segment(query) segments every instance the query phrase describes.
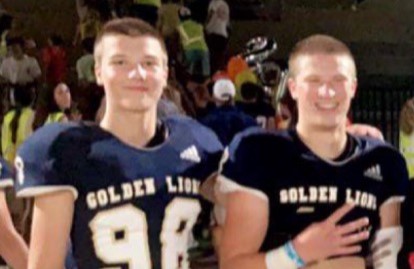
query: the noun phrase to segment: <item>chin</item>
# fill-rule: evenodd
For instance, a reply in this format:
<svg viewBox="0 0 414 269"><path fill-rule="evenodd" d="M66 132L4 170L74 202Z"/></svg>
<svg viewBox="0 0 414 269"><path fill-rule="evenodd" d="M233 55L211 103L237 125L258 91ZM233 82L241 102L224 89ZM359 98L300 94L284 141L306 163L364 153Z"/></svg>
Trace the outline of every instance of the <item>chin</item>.
<svg viewBox="0 0 414 269"><path fill-rule="evenodd" d="M315 123L314 125L317 129L325 131L333 131L346 126L346 122L342 120L336 118L334 119L321 119L313 123Z"/></svg>
<svg viewBox="0 0 414 269"><path fill-rule="evenodd" d="M151 109L155 106L156 108L156 102L151 101L147 100L124 100L124 101L120 103L120 108L121 106L122 110L136 111L145 111Z"/></svg>
<svg viewBox="0 0 414 269"><path fill-rule="evenodd" d="M345 129L346 125L345 124L335 123L324 123L326 124L322 124L321 123L320 128L326 131L334 131L340 129L346 130Z"/></svg>

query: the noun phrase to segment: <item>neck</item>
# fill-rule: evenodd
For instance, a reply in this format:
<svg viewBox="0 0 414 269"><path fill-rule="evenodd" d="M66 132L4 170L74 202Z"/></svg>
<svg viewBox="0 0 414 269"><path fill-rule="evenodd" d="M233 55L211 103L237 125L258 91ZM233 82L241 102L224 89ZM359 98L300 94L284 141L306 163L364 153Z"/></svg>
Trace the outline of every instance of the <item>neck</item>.
<svg viewBox="0 0 414 269"><path fill-rule="evenodd" d="M296 127L298 135L304 144L312 150L312 152L323 159L331 160L337 158L345 150L347 139L346 131L345 126L339 126L334 129L319 129L311 128L302 124L298 123Z"/></svg>
<svg viewBox="0 0 414 269"><path fill-rule="evenodd" d="M156 130L156 109L147 112L141 113L133 112L135 111L127 112L111 111L111 109L108 109L105 114L100 124L101 128L105 129L120 139L120 140L129 145L138 148L142 148L146 146L150 140L154 137Z"/></svg>

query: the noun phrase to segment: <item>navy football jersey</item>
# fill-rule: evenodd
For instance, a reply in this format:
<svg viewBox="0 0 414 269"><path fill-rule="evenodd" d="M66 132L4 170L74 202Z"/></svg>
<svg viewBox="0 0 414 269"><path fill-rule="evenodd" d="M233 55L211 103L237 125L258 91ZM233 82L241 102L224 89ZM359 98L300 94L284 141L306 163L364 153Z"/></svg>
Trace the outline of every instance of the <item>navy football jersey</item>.
<svg viewBox="0 0 414 269"><path fill-rule="evenodd" d="M0 159L0 189L4 189L2 188L13 186L13 177L12 172L10 168L6 162L1 157Z"/></svg>
<svg viewBox="0 0 414 269"><path fill-rule="evenodd" d="M48 125L40 129L21 146L16 160L17 174L17 196L32 196L64 189L71 190L76 198L71 235L74 256L79 269L104 268L140 269L151 268L188 268L187 251L191 231L201 209L199 189L204 180L217 171L222 151L222 147L217 138L211 131L190 119L179 117L163 119L163 123L168 133L168 138L160 145L150 148L138 149L125 144L111 134L96 126L81 125L73 123Z"/></svg>
<svg viewBox="0 0 414 269"><path fill-rule="evenodd" d="M250 116L232 105L222 105L224 106L217 107L211 110L205 117L200 120L200 122L214 131L223 145L228 145L236 134L250 127L257 126L255 119Z"/></svg>
<svg viewBox="0 0 414 269"><path fill-rule="evenodd" d="M222 185L221 189L226 192L237 190L248 191L269 202L269 224L267 233L261 249L266 251L279 246L291 239L313 222L322 221L346 202L354 202L357 206L340 221L342 223L365 216L369 218L372 231L378 229L380 224L379 209L384 203L397 199L403 201L405 192L405 187L408 181L407 171L404 159L397 150L383 142L372 139L349 136L349 141L354 143L353 150L348 157L340 161L329 161L319 158L300 140L295 131L287 131L279 133L253 130L245 132L236 137L229 147L228 152L228 157L219 180ZM369 245L375 232L370 232L370 239L362 243L363 252L356 254L365 257L369 252Z"/></svg>

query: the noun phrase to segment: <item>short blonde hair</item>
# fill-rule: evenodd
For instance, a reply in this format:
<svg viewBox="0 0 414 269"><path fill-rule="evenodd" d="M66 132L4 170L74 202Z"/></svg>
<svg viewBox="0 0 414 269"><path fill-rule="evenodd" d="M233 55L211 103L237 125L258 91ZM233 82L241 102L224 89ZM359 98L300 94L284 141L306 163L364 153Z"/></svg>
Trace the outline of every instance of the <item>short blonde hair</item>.
<svg viewBox="0 0 414 269"><path fill-rule="evenodd" d="M105 36L114 35L123 35L133 37L139 37L146 36L151 37L158 40L166 58L165 61L165 65L167 65L168 57L166 47L163 39L157 30L147 23L139 19L133 18L121 18L111 20L106 23L98 34L95 40L94 47L94 55L95 63L100 64L102 57L102 41Z"/></svg>
<svg viewBox="0 0 414 269"><path fill-rule="evenodd" d="M294 77L297 73L297 60L300 56L318 54L339 55L343 55L348 56L351 60L353 64L354 74L352 75L356 76L356 70L355 61L353 56L349 48L341 41L333 37L327 35L317 34L308 37L300 41L295 45L290 54L288 63L289 67L289 74Z"/></svg>

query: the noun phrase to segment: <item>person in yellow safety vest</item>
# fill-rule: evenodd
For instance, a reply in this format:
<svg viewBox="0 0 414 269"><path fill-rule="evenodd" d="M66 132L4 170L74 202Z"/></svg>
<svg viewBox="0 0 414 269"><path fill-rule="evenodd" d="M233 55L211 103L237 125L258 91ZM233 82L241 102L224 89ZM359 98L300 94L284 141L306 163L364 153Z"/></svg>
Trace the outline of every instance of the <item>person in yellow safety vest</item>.
<svg viewBox="0 0 414 269"><path fill-rule="evenodd" d="M60 83L53 87L47 88L44 93L45 94L36 110L35 118L34 123L34 130L46 124L58 122L65 122L71 119L71 95L69 87L64 83Z"/></svg>
<svg viewBox="0 0 414 269"><path fill-rule="evenodd" d="M45 124L56 122L63 122L68 121L70 112L71 104L71 95L69 87L64 83L59 83L53 90L53 95L50 102L49 106L50 110L47 118Z"/></svg>
<svg viewBox="0 0 414 269"><path fill-rule="evenodd" d="M400 115L400 150L404 156L407 164L410 179L414 179L414 99L409 99L405 104L402 109Z"/></svg>
<svg viewBox="0 0 414 269"><path fill-rule="evenodd" d="M135 17L145 21L154 27L156 26L158 19L158 13L159 9L161 6L161 0L133 0L133 3L130 8L130 16Z"/></svg>
<svg viewBox="0 0 414 269"><path fill-rule="evenodd" d="M187 69L190 75L202 75L207 78L210 74L210 67L209 52L206 41L205 41L203 25L191 19L191 12L187 7L182 7L179 11L180 23L177 29L180 39L182 48L184 52L185 60L187 67Z"/></svg>
<svg viewBox="0 0 414 269"><path fill-rule="evenodd" d="M5 116L3 122L2 128L1 139L2 153L3 157L8 163L13 164L15 156L17 150L24 141L31 135L33 130L32 125L34 117L34 112L31 106L32 101L32 97L28 91L20 90L19 91L15 91L16 99L20 101L17 103L15 108L9 111Z"/></svg>
<svg viewBox="0 0 414 269"><path fill-rule="evenodd" d="M414 268L414 233L412 229L414 222L414 98L410 98L403 106L400 113L399 124L400 128L399 135L399 148L405 159L410 180L409 184L409 188L407 191L407 197L403 205L402 216L404 231L404 241L403 248L400 253L401 259L406 263L410 263L410 268Z"/></svg>

